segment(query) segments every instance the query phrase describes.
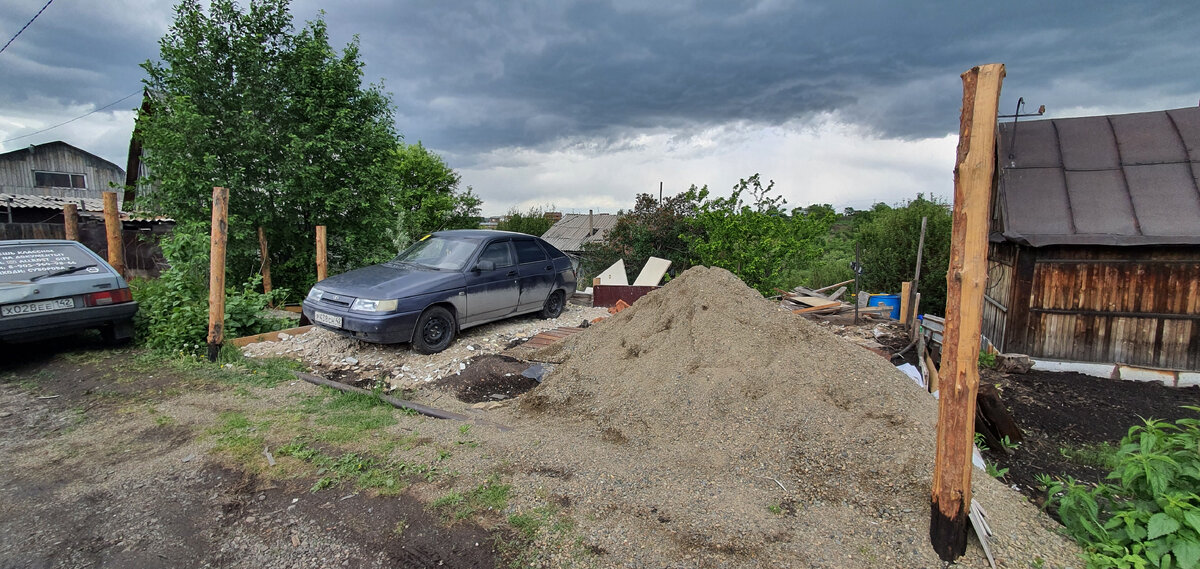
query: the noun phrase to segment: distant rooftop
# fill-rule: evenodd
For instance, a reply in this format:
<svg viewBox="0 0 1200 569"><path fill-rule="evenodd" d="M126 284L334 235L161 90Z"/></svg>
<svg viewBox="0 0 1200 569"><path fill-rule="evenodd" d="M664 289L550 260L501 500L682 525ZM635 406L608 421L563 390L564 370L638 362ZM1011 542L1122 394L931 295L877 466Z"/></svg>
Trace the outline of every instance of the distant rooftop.
<svg viewBox="0 0 1200 569"><path fill-rule="evenodd" d="M583 244L590 242L599 242L603 241L607 232L613 228L618 220L618 216L614 214L563 214L562 218L543 234L542 238L560 250L570 252L581 251ZM591 219L589 233L589 216Z"/></svg>

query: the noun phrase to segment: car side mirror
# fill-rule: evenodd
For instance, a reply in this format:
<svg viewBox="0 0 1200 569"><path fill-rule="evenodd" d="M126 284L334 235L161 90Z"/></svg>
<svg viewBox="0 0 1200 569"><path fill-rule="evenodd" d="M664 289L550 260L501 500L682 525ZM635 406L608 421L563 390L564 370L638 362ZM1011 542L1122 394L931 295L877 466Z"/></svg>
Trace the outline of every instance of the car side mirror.
<svg viewBox="0 0 1200 569"><path fill-rule="evenodd" d="M493 271L495 268L495 262L490 260L479 260L475 266L475 270L480 271Z"/></svg>

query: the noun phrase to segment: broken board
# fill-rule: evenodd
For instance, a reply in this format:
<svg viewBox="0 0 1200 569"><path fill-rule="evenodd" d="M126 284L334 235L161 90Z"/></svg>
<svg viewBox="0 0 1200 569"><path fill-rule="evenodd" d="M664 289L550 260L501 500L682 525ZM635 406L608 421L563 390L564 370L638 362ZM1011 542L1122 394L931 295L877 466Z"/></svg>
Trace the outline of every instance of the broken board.
<svg viewBox="0 0 1200 569"><path fill-rule="evenodd" d="M608 285L629 286L625 265L623 259L619 259L616 263L606 269L597 277L599 284Z"/></svg>

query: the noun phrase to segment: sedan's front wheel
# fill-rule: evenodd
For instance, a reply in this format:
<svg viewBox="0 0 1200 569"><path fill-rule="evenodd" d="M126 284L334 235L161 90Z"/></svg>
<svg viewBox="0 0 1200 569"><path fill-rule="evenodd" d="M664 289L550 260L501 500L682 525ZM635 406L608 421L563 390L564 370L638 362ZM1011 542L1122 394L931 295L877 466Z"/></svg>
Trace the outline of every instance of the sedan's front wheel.
<svg viewBox="0 0 1200 569"><path fill-rule="evenodd" d="M445 350L454 340L456 328L455 318L451 312L442 306L434 306L427 309L418 319L412 342L413 350L423 354L432 354Z"/></svg>

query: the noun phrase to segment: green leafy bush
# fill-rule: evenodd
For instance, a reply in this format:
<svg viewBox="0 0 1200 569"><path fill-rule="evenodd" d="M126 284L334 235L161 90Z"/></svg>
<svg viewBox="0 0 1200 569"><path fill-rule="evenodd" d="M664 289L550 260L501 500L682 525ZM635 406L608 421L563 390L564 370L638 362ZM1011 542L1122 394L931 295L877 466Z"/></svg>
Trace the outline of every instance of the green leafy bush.
<svg viewBox="0 0 1200 569"><path fill-rule="evenodd" d="M139 341L157 351L178 352L195 355L206 351L208 320L208 292L209 236L198 230L181 226L162 241L163 254L170 266L158 279L138 279L130 283L134 297L139 303L139 310L134 321ZM269 295L256 292L262 277L256 276L239 288L229 288L226 292L225 337L230 338L261 333L286 327L284 320L266 316L264 311L269 301L283 298L288 293L282 289L273 290Z"/></svg>
<svg viewBox="0 0 1200 569"><path fill-rule="evenodd" d="M1048 506L1055 507L1068 532L1084 547L1087 566L1092 569L1127 568L1191 569L1200 565L1200 459L1200 419L1180 419L1173 424L1147 418L1142 425L1132 427L1122 441L1116 456L1117 466L1107 477L1116 483L1090 487L1069 477L1065 480L1043 478L1049 495ZM1199 407L1187 407L1199 412Z"/></svg>

